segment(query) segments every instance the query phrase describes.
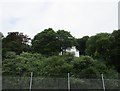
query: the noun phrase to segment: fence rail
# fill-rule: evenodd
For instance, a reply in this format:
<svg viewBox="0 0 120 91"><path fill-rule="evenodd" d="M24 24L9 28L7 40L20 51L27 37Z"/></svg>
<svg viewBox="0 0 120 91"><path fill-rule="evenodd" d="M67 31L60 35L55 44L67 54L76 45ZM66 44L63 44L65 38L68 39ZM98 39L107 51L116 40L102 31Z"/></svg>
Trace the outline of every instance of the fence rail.
<svg viewBox="0 0 120 91"><path fill-rule="evenodd" d="M102 91L105 91L107 89L118 89L119 91L120 87L120 81L119 77L118 79L110 79L104 78L104 75L100 75L102 76L98 78L87 78L89 79L85 78L75 78L70 76L70 74L68 74L68 78L66 75L66 79L64 76L64 78L52 77L51 78L49 77L45 78L47 77L34 77L31 72L31 76L29 77L7 77L3 76L2 79L2 89L29 89L29 91L31 91L33 89L67 89L67 91L69 91L73 89L99 89L97 90L102 89Z"/></svg>

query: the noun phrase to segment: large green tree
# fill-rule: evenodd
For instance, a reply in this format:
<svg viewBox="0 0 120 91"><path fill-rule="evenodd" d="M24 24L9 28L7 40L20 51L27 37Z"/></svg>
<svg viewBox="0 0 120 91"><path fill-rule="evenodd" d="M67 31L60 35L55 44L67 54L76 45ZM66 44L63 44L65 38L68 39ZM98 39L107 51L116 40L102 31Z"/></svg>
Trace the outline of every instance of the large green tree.
<svg viewBox="0 0 120 91"><path fill-rule="evenodd" d="M14 32L9 32L7 36L2 39L2 44L3 54L4 54L8 51L13 51L17 54L21 54L19 53L25 52L30 50L29 41L30 43L30 38L26 35L22 34L24 33Z"/></svg>
<svg viewBox="0 0 120 91"><path fill-rule="evenodd" d="M63 55L64 51L65 53L67 49L70 48L75 45L74 42L75 44L75 39L70 33L70 32L63 30L58 30L57 33L57 37L59 44L60 49Z"/></svg>
<svg viewBox="0 0 120 91"><path fill-rule="evenodd" d="M56 33L52 28L47 28L49 29L46 29L43 31L37 34L32 41L32 45L34 52L40 53L44 55L49 55L47 56L52 55L56 55L56 54L58 55L61 51L63 55L64 51L65 53L67 48L71 48L74 44L74 38L70 33L70 32L62 30L58 30Z"/></svg>
<svg viewBox="0 0 120 91"><path fill-rule="evenodd" d="M110 54L111 52L110 57L110 63L115 65L115 66L120 73L120 59L119 61L120 57L120 30L116 30L114 31L113 31L111 35L111 39L112 45L111 44L112 48L111 46L111 51Z"/></svg>
<svg viewBox="0 0 120 91"><path fill-rule="evenodd" d="M89 36L85 36L83 37L75 40L77 41L76 45L76 49L79 51L79 55L85 55L86 45L87 39L88 41Z"/></svg>
<svg viewBox="0 0 120 91"><path fill-rule="evenodd" d="M59 46L58 48L58 43L59 43L56 37L57 37L56 32L51 28L47 28L49 29L45 29L45 30L41 32L36 35L35 36L33 40L32 41L32 45L34 52L41 53L41 54L50 56L51 55L55 55L59 53L60 51Z"/></svg>
<svg viewBox="0 0 120 91"><path fill-rule="evenodd" d="M111 43L110 38L110 34L106 33L100 33L94 36L91 36L88 40L86 46L86 54L98 59L109 60L110 55Z"/></svg>
<svg viewBox="0 0 120 91"><path fill-rule="evenodd" d="M46 57L41 55L37 53L25 53L27 52L22 53L19 55L17 55L13 52L8 52L3 62L3 67L2 69L3 75L10 76L30 76L31 71L32 72L34 73L34 77L36 76L40 76L47 77L45 76L56 77L66 77L68 72L74 77L91 77L92 75L96 77L98 75L102 74L102 73L109 77L116 77L114 76L118 73L112 68L110 68L105 65L105 64L100 61L97 61L92 58L93 57L87 56L82 56L78 58L79 57L71 57L71 55L67 55L67 54L56 56L52 56Z"/></svg>
<svg viewBox="0 0 120 91"><path fill-rule="evenodd" d="M42 56L39 54L34 53L36 54L29 53L25 53L27 52L22 53L19 55L17 55L13 52L7 52L5 56L6 56L3 62L3 70L2 68L3 72L3 75L10 76L8 75L13 76L21 76L25 75L27 76L28 74L28 77L30 73L33 72L36 74L39 73L39 67L41 67L41 64L42 60L41 62Z"/></svg>

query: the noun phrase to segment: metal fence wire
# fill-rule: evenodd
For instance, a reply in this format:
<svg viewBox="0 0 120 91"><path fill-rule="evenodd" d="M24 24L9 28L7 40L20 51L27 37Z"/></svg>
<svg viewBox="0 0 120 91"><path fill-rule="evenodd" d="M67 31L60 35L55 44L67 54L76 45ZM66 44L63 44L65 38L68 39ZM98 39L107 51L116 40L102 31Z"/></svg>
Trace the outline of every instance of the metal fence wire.
<svg viewBox="0 0 120 91"><path fill-rule="evenodd" d="M93 77L85 78L78 78L72 77L69 75L63 78L61 77L45 77L39 76L35 77L31 75L30 77L11 77L3 76L2 79L2 89L72 89L70 90L75 89L105 89L103 90L108 89L116 89L120 90L120 82L119 77L114 79L106 78L105 78L103 74L104 79L102 79L102 75L101 75L97 78L91 78Z"/></svg>

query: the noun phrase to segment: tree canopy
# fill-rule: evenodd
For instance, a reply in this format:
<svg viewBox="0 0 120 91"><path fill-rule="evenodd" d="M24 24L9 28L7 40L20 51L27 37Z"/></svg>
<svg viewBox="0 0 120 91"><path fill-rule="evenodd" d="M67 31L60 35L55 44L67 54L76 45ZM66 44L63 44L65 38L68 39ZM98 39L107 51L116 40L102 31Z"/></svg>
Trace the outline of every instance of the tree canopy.
<svg viewBox="0 0 120 91"><path fill-rule="evenodd" d="M120 64L119 66L120 62L119 60L120 58L120 30L116 30L112 32L114 33L111 34L111 43L112 41L111 45L110 58L110 63L115 65L118 71L120 72Z"/></svg>
<svg viewBox="0 0 120 91"><path fill-rule="evenodd" d="M50 56L51 55L57 55L61 52L63 53L64 51L65 53L67 48L71 48L73 46L74 38L69 32L63 30L59 30L56 32L51 28L47 28L49 29L46 29L43 31L37 34L32 41L32 45L34 52L41 53L41 54Z"/></svg>
<svg viewBox="0 0 120 91"><path fill-rule="evenodd" d="M2 44L3 54L4 54L8 51L12 51L16 53L16 54L20 54L20 53L29 51L30 49L29 43L30 39L28 36L23 34L24 33L14 32L9 32L7 36L5 38L4 36L2 40Z"/></svg>
<svg viewBox="0 0 120 91"><path fill-rule="evenodd" d="M49 29L46 29L43 31L37 34L32 41L32 45L34 53L35 52L40 53L44 55L54 55L59 53L60 51L58 44L58 42L56 38L57 37L55 31L51 28L47 28Z"/></svg>
<svg viewBox="0 0 120 91"><path fill-rule="evenodd" d="M32 40L31 44L28 42L30 42L30 38L22 33L16 32L9 32L7 36L5 38L1 32L2 45L3 69L2 68L4 76L5 75L9 75L16 76L23 75L27 76L31 73L29 72L33 72L37 75L41 75L53 77L56 76L62 76L64 72L65 73L69 73L68 72L74 77L82 77L86 78L90 76L87 74L95 74L96 77L102 73L111 78L115 77L118 72L120 73L120 60L119 62L120 56L120 30L115 30L111 33L99 33L95 35L88 37L90 36L84 36L81 38L76 38L71 35L70 32L63 30L54 31L52 28L48 28L39 33L36 34ZM75 46L76 48L79 52L81 56L80 57L76 57L73 55L67 52L66 50L74 46ZM62 52L62 55L59 54Z"/></svg>
<svg viewBox="0 0 120 91"><path fill-rule="evenodd" d="M85 36L83 37L75 40L77 41L76 45L76 49L79 50L79 55L85 55L86 53L85 54L86 47L86 43L89 38L89 36Z"/></svg>
<svg viewBox="0 0 120 91"><path fill-rule="evenodd" d="M65 50L69 48L70 48L74 45L75 41L74 37L70 34L70 32L62 30L58 30L57 33L57 37L59 44L62 54L67 51Z"/></svg>
<svg viewBox="0 0 120 91"><path fill-rule="evenodd" d="M109 59L111 43L110 38L110 34L106 33L100 33L94 36L91 36L88 40L86 44L86 54L91 56L95 58L106 60L108 60Z"/></svg>

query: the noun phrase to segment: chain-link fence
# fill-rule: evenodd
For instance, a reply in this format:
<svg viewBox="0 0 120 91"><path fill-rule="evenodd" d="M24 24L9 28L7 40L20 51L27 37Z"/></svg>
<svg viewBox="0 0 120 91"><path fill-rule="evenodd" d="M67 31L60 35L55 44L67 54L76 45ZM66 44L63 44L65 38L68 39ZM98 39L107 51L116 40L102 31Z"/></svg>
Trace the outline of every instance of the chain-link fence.
<svg viewBox="0 0 120 91"><path fill-rule="evenodd" d="M54 77L43 77L39 76L35 77L31 75L30 77L7 77L3 76L2 79L2 85L3 83L2 87L3 91L5 91L9 89L9 90L13 89L12 90L16 89L17 90L25 90L26 88L26 91L31 91L38 90L42 91L40 89L44 90L48 89L47 90L51 89L49 90L59 90L64 91L62 90L70 91L77 90L84 91L82 90L91 91L99 91L97 90L106 91L112 91L110 90L114 91L117 90L115 91L120 91L120 82L119 77L114 79L110 79L105 77L101 75L97 77L93 77L93 75L91 76L90 74L89 78L81 78L83 77L78 78L72 77L68 75L67 76L63 78L61 77L62 78Z"/></svg>

